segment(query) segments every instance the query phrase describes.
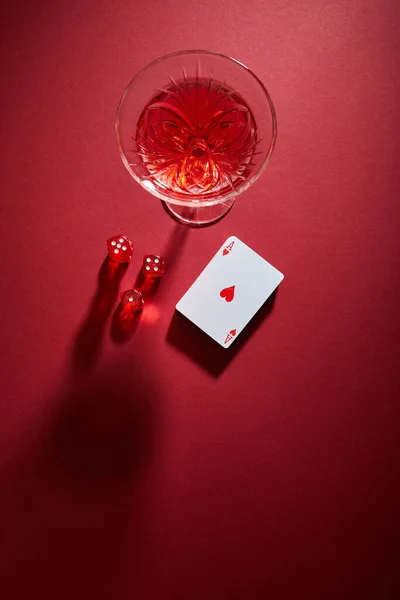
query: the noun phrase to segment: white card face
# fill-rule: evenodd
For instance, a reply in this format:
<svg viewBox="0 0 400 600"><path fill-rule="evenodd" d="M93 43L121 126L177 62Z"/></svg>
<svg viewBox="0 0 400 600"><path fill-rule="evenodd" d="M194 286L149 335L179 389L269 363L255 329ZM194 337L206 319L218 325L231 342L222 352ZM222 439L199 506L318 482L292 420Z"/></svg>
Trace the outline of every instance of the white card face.
<svg viewBox="0 0 400 600"><path fill-rule="evenodd" d="M226 241L176 306L176 309L199 327L222 346L228 348L267 299L277 287L285 276L235 236L231 236Z"/></svg>

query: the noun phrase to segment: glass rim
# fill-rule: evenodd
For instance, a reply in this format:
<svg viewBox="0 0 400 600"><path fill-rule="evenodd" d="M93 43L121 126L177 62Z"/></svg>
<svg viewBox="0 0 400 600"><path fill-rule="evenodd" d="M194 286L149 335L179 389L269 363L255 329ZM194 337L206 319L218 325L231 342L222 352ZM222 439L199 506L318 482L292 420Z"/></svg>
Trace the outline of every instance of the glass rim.
<svg viewBox="0 0 400 600"><path fill-rule="evenodd" d="M260 176L264 171L269 162L276 143L277 133L277 121L275 108L271 97L266 87L260 79L254 74L252 70L243 63L236 59L225 54L208 50L182 50L163 55L144 66L141 70L137 72L127 85L122 95L117 108L115 123L115 131L117 139L118 148L122 161L132 178L149 193L168 203L182 206L201 207L211 206L223 203L234 198L250 187ZM130 91L138 81L146 72L157 64L171 58L182 55L191 55L189 54L207 55L216 56L231 61L244 70L253 78L260 87L264 94L267 100L271 114L272 122L272 128L270 145L263 161L256 173L236 189L220 197L208 200L206 199L177 199L164 194L156 188L149 188L144 185L145 180L141 180L132 170L121 144L119 129L120 117L126 97Z"/></svg>

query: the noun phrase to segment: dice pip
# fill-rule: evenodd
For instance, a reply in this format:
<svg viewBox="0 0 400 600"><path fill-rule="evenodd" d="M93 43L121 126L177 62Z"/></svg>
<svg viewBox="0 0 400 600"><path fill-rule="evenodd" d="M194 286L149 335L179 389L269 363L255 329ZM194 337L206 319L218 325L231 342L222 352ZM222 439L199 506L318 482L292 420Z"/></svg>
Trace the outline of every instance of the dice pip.
<svg viewBox="0 0 400 600"><path fill-rule="evenodd" d="M164 272L164 260L161 256L155 255L145 255L143 261L142 271L144 276L146 280L159 278L163 276Z"/></svg>

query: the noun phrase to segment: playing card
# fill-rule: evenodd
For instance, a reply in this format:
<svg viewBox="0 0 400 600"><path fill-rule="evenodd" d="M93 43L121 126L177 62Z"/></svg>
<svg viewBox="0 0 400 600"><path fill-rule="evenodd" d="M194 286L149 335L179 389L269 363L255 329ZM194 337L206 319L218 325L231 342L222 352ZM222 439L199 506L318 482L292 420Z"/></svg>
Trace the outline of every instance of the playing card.
<svg viewBox="0 0 400 600"><path fill-rule="evenodd" d="M177 304L176 309L199 327L222 346L228 348L267 299L285 277L280 272L235 236L231 236L225 242L193 284Z"/></svg>

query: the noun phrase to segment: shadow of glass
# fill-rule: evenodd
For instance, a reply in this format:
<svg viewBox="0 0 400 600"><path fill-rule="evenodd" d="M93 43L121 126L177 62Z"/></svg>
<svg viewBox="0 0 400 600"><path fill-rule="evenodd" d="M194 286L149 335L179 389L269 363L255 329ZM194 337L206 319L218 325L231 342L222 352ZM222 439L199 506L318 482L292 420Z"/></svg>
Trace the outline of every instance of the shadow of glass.
<svg viewBox="0 0 400 600"><path fill-rule="evenodd" d="M34 592L43 600L67 600L77 596L105 600L111 597L135 597L143 556L151 552L152 502L154 467L157 463L160 423L154 378L144 376L144 362L140 359L140 368L132 370L132 364L108 366L98 374L91 374L83 381L81 377L67 390L49 400L48 405L53 407L51 413L21 450L7 477L7 485L0 499L0 528L3 540L7 540L7 550L2 559L2 590L4 598L26 598Z"/></svg>
<svg viewBox="0 0 400 600"><path fill-rule="evenodd" d="M49 459L56 471L61 470L88 485L112 481L115 486L116 481L132 478L138 469L149 460L154 430L154 411L155 391L150 388L150 383L119 369L114 372L103 373L92 381L80 383L62 399L60 409L49 430L47 450Z"/></svg>
<svg viewBox="0 0 400 600"><path fill-rule="evenodd" d="M163 252L163 257L165 261L165 268L166 278L164 281L165 275L164 276L162 285L163 291L168 287L168 283L173 277L178 263L181 257L182 257L183 249L187 241L191 229L184 225L177 223L172 230Z"/></svg>

